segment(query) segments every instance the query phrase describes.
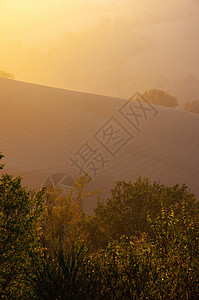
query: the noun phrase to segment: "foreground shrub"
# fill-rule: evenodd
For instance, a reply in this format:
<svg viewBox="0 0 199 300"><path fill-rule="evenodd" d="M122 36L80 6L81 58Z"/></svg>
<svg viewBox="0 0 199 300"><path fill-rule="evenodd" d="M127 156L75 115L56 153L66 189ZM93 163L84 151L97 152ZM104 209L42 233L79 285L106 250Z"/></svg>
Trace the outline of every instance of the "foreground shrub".
<svg viewBox="0 0 199 300"><path fill-rule="evenodd" d="M9 175L3 175L0 179L0 296L9 299L14 299L21 295L22 296L26 291L27 285L26 276L31 270L31 257L33 253L39 253L41 249L39 241L41 234L41 229L43 209L43 196L44 192L43 190L37 193L34 198L30 198L30 193L21 184L21 177L14 178Z"/></svg>
<svg viewBox="0 0 199 300"><path fill-rule="evenodd" d="M30 283L34 290L34 294L37 299L47 299L51 300L55 299L88 299L89 293L89 282L86 275L86 266L88 255L88 251L84 244L81 240L77 239L74 243L68 250L67 248L67 253L60 249L58 254L57 252L55 258L50 257L46 249L41 257L33 257L32 262L33 267L32 272L30 278Z"/></svg>
<svg viewBox="0 0 199 300"><path fill-rule="evenodd" d="M198 249L199 233L199 217L197 208L190 210L190 203L185 199L181 202L181 206L176 209L175 204L169 206L166 200L162 199L160 206L160 213L155 215L148 213L147 219L153 233L153 237L142 233L138 236L130 237L124 236L116 240L109 241L107 246L103 249L97 251L89 250L85 242L77 238L73 244L68 244L68 248L60 248L60 252L52 259L46 255L41 259L42 263L39 269L35 267L35 293L39 299L155 299L197 299L199 291L199 253Z"/></svg>
<svg viewBox="0 0 199 300"><path fill-rule="evenodd" d="M198 204L194 195L189 193L185 185L181 186L166 187L155 182L151 185L148 179L139 178L134 184L119 182L112 191L112 198L105 203L99 202L95 211L95 215L87 218L82 209L82 203L86 196L84 189L86 180L82 178L75 193L64 196L56 189L47 193L43 190L31 197L27 189L21 186L21 178L3 175L0 180L0 297L6 299L41 299L45 300L68 299L74 300L79 299L164 299L172 300L176 299L198 299L199 291L199 218ZM94 233L95 227L100 234L97 238Z"/></svg>

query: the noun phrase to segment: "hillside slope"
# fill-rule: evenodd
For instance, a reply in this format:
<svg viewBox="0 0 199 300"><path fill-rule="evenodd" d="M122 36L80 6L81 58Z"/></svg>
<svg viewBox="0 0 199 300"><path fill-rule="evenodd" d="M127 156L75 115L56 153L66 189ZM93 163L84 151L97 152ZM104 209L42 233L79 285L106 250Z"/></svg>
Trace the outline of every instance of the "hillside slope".
<svg viewBox="0 0 199 300"><path fill-rule="evenodd" d="M157 180L165 184L186 183L195 194L199 195L199 161L198 156L199 150L199 115L175 109L164 108L159 106L152 106L146 102L133 101L71 91L42 86L4 79L0 79L0 102L1 108L0 129L0 150L5 156L4 161L6 165L3 171L14 175L23 174L23 183L30 188L40 188L45 180L66 185L71 185L71 177L75 179L82 172L88 172L93 178L89 188L102 190L104 197L114 185L116 180L135 180L138 175L146 176L153 180ZM85 209L90 212L96 199L92 198L85 203Z"/></svg>

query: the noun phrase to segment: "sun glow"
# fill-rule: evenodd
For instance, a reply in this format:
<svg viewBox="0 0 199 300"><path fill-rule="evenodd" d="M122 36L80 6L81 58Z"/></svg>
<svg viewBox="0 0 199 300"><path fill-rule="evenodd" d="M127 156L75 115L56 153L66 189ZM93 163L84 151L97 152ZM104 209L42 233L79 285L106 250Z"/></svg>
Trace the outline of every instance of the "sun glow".
<svg viewBox="0 0 199 300"><path fill-rule="evenodd" d="M3 1L0 1L0 19L1 31L4 32L4 39L8 39L13 37L17 34L19 34L25 31L31 30L42 25L47 22L52 21L65 16L70 16L74 12L76 4L72 1L54 0L41 0L43 1L36 0L32 1L20 0L7 0Z"/></svg>
<svg viewBox="0 0 199 300"><path fill-rule="evenodd" d="M22 0L0 0L0 69L15 75L14 79L69 89L129 98L132 92L132 84L136 90L141 91L151 87L166 89L179 97L186 98L198 88L197 76L199 67L198 57L199 41L198 21L199 7L196 0L170 0L166 1L152 0L38 0L31 1ZM190 77L185 74L195 74L195 83L184 84ZM187 91L183 91L187 86L191 86Z"/></svg>

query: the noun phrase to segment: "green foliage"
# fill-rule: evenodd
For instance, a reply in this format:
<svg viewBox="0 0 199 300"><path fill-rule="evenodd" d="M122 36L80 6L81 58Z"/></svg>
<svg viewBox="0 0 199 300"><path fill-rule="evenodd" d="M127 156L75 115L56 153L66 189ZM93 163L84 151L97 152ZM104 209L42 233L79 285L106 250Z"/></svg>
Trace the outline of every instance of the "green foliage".
<svg viewBox="0 0 199 300"><path fill-rule="evenodd" d="M98 201L96 208L94 210L94 216L87 217L86 227L89 234L91 245L95 248L104 247L110 239L117 240L124 235L129 237L137 235L138 237L142 233L147 233L151 238L155 234L152 232L151 227L147 220L147 215L149 211L153 218L161 212L161 204L163 200L167 208L173 206L174 211L180 218L181 214L183 201L185 201L190 211L195 209L198 205L195 196L189 192L185 184L181 186L177 185L170 187L165 186L156 182L150 183L148 179L139 177L133 184L130 182L117 182L115 188L111 190L112 197L105 202L103 201Z"/></svg>
<svg viewBox="0 0 199 300"><path fill-rule="evenodd" d="M2 164L0 164L0 170L4 168L4 165ZM0 153L0 160L5 156Z"/></svg>
<svg viewBox="0 0 199 300"><path fill-rule="evenodd" d="M77 240L66 256L60 255L57 259L53 260L46 256L42 262L42 268L36 268L37 279L35 281L35 289L38 299L144 299L188 299L197 299L199 290L198 229L199 222L198 217L194 218L184 206L183 221L175 216L172 211L167 217L163 208L161 214L151 221L155 236L155 242L151 241L147 236L143 235L139 238L133 237L129 238L124 236L118 241L109 242L106 248L97 252L89 251L85 245L81 240Z"/></svg>
<svg viewBox="0 0 199 300"><path fill-rule="evenodd" d="M83 240L86 240L86 233L83 227L85 214L83 211L83 203L87 197L97 192L86 193L86 187L91 179L88 175L79 177L67 195L63 194L58 188L47 188L46 192L45 219L43 225L43 233L42 242L44 249L41 257L33 257L33 264L32 273L30 277L30 281L34 288L34 291L38 299L84 299L86 296L87 287L89 283L87 279L83 274L85 274L87 252L87 248Z"/></svg>
<svg viewBox="0 0 199 300"><path fill-rule="evenodd" d="M95 211L96 215L92 217L82 216L79 226L87 227L89 238L88 242L93 248L96 241L105 247L97 251L89 250L87 243L87 235L84 231L80 236L76 235L72 241L65 243L53 257L46 255L39 261L43 264L38 268L39 264L35 263L35 292L39 299L149 299L197 299L199 291L199 253L198 249L199 229L198 205L193 194L188 193L186 185L166 187L155 182L151 185L148 179L139 178L134 184L122 182L117 183L116 187L112 190L113 199L109 199L106 204L99 202ZM121 227L124 221L124 217L120 223L120 213L124 213L128 218L129 227L133 227L132 236L119 235L126 229L114 231L117 240L110 236L110 220L115 219L112 224L116 225L118 219ZM104 229L105 240L97 238L99 227ZM97 229L94 235L90 235L89 228ZM146 227L148 223L149 234L142 233ZM142 232L136 235L138 231L134 228L140 228ZM103 220L109 221L103 227ZM138 218L138 210L142 216ZM127 210L131 211L128 216ZM112 214L109 218L108 213ZM96 214L99 217L97 221Z"/></svg>
<svg viewBox="0 0 199 300"><path fill-rule="evenodd" d="M150 90L145 91L142 95L146 100L153 104L163 106L170 107L174 108L178 106L178 102L176 97L172 96L165 92L161 90L152 89Z"/></svg>
<svg viewBox="0 0 199 300"><path fill-rule="evenodd" d="M14 79L14 74L8 73L2 70L0 70L0 78L13 79Z"/></svg>
<svg viewBox="0 0 199 300"><path fill-rule="evenodd" d="M166 210L162 204L162 212L157 217L150 220L155 236L155 243L144 235L139 238L131 238L123 237L119 242L111 242L104 251L100 251L96 256L96 260L94 268L95 278L95 286L101 278L101 285L100 290L104 292L99 299L105 298L118 299L197 299L199 291L199 253L198 249L199 229L199 222L198 211L193 217L184 201L182 209L182 216L178 219L172 209L166 212Z"/></svg>
<svg viewBox="0 0 199 300"><path fill-rule="evenodd" d="M0 295L11 299L14 295L17 299L17 295L23 292L26 286L26 278L25 274L30 271L31 258L32 253L40 251L39 237L41 233L41 219L43 208L43 191L38 192L32 200L28 191L21 186L21 177L13 178L9 175L2 175L0 182Z"/></svg>
<svg viewBox="0 0 199 300"><path fill-rule="evenodd" d="M74 201L77 199L73 198L73 191L66 195L62 194L59 189L54 188L50 190L47 188L46 197L45 221L43 225L43 243L45 247L47 247L53 257L58 255L60 251L67 252L68 245L72 244L76 237L81 235L81 221L84 215L83 211L80 206L80 202Z"/></svg>
<svg viewBox="0 0 199 300"><path fill-rule="evenodd" d="M148 217L155 234L155 246L154 251L159 277L157 281L157 286L164 300L165 299L197 299L199 292L199 218L198 209L191 212L186 201L183 201L180 216L176 217L173 208L166 208L163 202L160 215L153 219L154 218Z"/></svg>
<svg viewBox="0 0 199 300"><path fill-rule="evenodd" d="M184 109L187 111L197 113L199 114L199 100L194 100L191 102L189 102L185 104Z"/></svg>
<svg viewBox="0 0 199 300"><path fill-rule="evenodd" d="M8 175L3 175L0 180L0 297L6 299L39 299L43 300L70 299L138 299L142 300L165 299L171 300L186 299L198 299L199 285L199 211L195 196L189 193L185 185L168 187L155 182L150 184L148 179L139 177L135 183L118 182L112 192L112 198L105 202L99 201L95 210L95 215L89 217L84 213L82 208L84 199L90 194L85 193L86 184L91 180L87 177L82 177L77 180L75 187L66 195L62 195L58 189L42 190L31 197L29 192L21 184L21 177L14 178Z"/></svg>
<svg viewBox="0 0 199 300"><path fill-rule="evenodd" d="M45 222L43 225L43 240L44 244L48 249L53 256L57 256L60 251L66 253L69 246L73 244L77 237L82 237L86 238L86 235L83 224L84 224L85 213L83 211L83 204L86 199L93 194L97 193L97 191L90 192L86 192L86 188L89 183L91 179L87 174L78 178L75 183L73 188L69 191L67 195L63 194L59 189L53 188L47 188L46 195L46 205Z"/></svg>

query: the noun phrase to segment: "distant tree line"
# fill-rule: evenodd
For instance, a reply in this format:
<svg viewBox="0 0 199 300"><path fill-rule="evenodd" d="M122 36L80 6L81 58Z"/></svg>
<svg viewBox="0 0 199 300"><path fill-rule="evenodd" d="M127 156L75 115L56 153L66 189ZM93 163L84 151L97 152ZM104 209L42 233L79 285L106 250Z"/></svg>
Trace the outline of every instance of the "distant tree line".
<svg viewBox="0 0 199 300"><path fill-rule="evenodd" d="M151 90L146 90L142 95L146 100L153 104L167 107L176 108L178 105L178 101L176 97L172 96L165 92L161 90L153 89L149 89ZM199 100L195 100L185 103L184 107L184 111L185 110L190 112L199 113Z"/></svg>
<svg viewBox="0 0 199 300"><path fill-rule="evenodd" d="M175 108L178 106L178 102L177 98L162 90L158 89L148 89L150 90L146 90L142 95L147 101L153 104L168 107ZM190 112L199 113L199 100L194 100L190 102L187 102L184 106L184 108L185 110ZM6 72L2 70L0 70L0 78L13 79L14 79L14 74Z"/></svg>
<svg viewBox="0 0 199 300"><path fill-rule="evenodd" d="M14 74L8 73L2 70L0 70L0 78L13 79L14 79Z"/></svg>
<svg viewBox="0 0 199 300"><path fill-rule="evenodd" d="M190 102L187 102L184 107L185 110L191 112L193 112L199 114L199 100L194 100Z"/></svg>

